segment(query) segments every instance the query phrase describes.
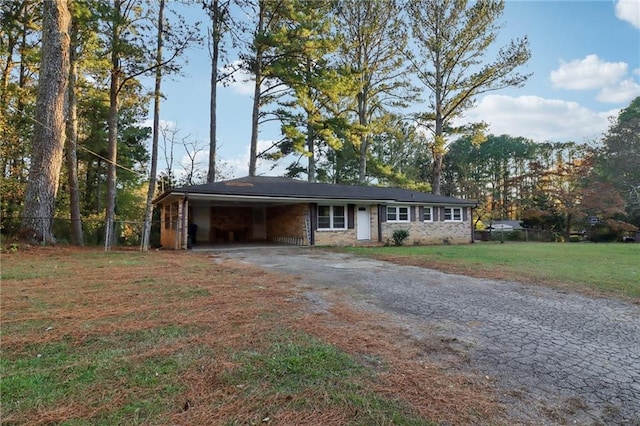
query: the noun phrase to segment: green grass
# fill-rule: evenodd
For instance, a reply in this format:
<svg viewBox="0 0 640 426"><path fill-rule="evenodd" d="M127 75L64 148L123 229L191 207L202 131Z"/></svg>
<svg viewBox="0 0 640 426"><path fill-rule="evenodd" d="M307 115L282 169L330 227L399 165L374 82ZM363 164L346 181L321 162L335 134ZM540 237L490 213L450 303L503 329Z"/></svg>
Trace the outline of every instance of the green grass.
<svg viewBox="0 0 640 426"><path fill-rule="evenodd" d="M382 424L419 425L432 424L411 414L411 410L399 402L381 397L368 389L365 380L372 377L371 372L349 355L333 346L318 340L306 334L295 334L285 331L268 337L273 343L264 350L258 351L249 350L235 354L235 361L240 365L226 376L226 380L233 385L244 389L249 400L258 395L262 398L273 396L295 397L295 409L310 409L327 408L333 405L342 406L359 413L357 424ZM272 407L271 411L277 411L277 407ZM270 411L266 406L261 408Z"/></svg>
<svg viewBox="0 0 640 426"><path fill-rule="evenodd" d="M316 388L341 382L347 383L349 378L363 372L363 368L355 362L346 354L329 345L325 344L306 335L287 335L277 337L272 345L263 352L247 351L235 355L236 361L240 363L241 367L234 370L229 379L236 384L249 380L257 380L269 384L277 392L292 394L308 388Z"/></svg>
<svg viewBox="0 0 640 426"><path fill-rule="evenodd" d="M152 356L139 359L135 355L158 345L166 345L187 335L189 331L170 326L141 331L116 333L80 342L69 339L43 344L26 345L22 348L4 351L0 361L0 390L4 412L31 412L41 407L54 406L63 402L81 399L83 394L100 387L106 400L118 397L116 389L136 389L140 394L149 393L139 401L134 398L131 402L145 402L149 414L166 411L167 400L182 391L180 385L175 382L175 377L191 365L189 354L178 351L161 356Z"/></svg>
<svg viewBox="0 0 640 426"><path fill-rule="evenodd" d="M66 262L66 258L57 254L53 251L48 259L40 259L37 263L17 264L9 264L3 262L1 273L2 280L25 280L41 278L51 279L60 278L64 278L73 272L73 266ZM82 255L84 261L88 267L100 269L104 268L142 266L146 264L148 257L134 256L129 252L94 252L87 252Z"/></svg>
<svg viewBox="0 0 640 426"><path fill-rule="evenodd" d="M633 298L640 298L640 244L542 243L479 243L468 245L359 248L349 248L348 251L369 256L391 256L404 258L410 263L419 263L426 266L432 264L454 272L469 273L478 276L486 275L492 277L499 275L505 279L509 279L553 285L565 285L578 289L596 289L605 293Z"/></svg>
<svg viewBox="0 0 640 426"><path fill-rule="evenodd" d="M251 424L254 413L267 411L274 419L284 410L307 413L345 412L350 424L430 424L429 419L419 418L408 405L372 391L371 382L376 380L374 369L345 352L295 328L295 312L277 308L291 289L266 286L261 275L212 265L208 258L175 254L103 253L73 249L60 251L50 248L32 252L27 262L15 253L3 258L2 275L3 293L1 315L0 390L3 424L64 424L68 425L171 424L182 412L186 399L196 399L196 409L214 413L221 409L227 410L216 424Z"/></svg>

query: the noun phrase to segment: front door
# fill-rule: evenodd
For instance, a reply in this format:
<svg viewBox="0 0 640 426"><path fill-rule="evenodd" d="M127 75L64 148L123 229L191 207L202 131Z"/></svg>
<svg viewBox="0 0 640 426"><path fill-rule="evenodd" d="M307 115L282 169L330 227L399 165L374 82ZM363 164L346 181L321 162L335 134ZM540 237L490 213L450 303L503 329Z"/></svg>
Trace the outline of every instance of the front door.
<svg viewBox="0 0 640 426"><path fill-rule="evenodd" d="M357 228L357 240L371 240L371 228L369 207L365 206L357 206L357 216L356 220Z"/></svg>

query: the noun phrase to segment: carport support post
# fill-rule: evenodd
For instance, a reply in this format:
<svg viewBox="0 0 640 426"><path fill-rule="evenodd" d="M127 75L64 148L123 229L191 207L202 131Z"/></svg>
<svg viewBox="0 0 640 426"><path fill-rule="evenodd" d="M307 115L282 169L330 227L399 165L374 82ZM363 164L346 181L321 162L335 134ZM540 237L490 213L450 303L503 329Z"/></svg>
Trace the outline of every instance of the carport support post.
<svg viewBox="0 0 640 426"><path fill-rule="evenodd" d="M188 196L185 196L182 203L179 203L179 213L178 211L179 219L179 227L178 232L180 244L180 249L187 249L188 243Z"/></svg>

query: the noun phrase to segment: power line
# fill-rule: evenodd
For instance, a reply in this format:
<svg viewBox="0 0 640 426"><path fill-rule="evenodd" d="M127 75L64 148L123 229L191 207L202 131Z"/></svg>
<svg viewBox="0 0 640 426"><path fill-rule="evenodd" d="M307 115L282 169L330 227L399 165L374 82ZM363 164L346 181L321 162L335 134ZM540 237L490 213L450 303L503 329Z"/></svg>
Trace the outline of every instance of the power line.
<svg viewBox="0 0 640 426"><path fill-rule="evenodd" d="M77 147L105 161L110 164L112 164L121 169L133 173L142 177L147 177L147 173L142 173L112 161L101 155L83 146L80 145ZM24 111L13 106L9 106L13 111L19 113L25 117L33 122L51 130L51 128L38 120Z"/></svg>

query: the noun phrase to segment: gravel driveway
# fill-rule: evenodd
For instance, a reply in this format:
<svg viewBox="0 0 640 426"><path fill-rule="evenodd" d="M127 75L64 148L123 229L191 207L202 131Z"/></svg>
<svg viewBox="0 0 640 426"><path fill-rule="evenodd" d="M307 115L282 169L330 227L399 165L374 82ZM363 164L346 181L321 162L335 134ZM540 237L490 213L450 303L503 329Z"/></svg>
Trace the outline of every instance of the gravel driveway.
<svg viewBox="0 0 640 426"><path fill-rule="evenodd" d="M455 342L469 354L472 370L495 380L514 420L536 423L543 419L545 424L621 424L640 425L640 307L629 303L565 293L547 288L454 275L423 268L405 266L344 254L304 248L261 248L248 250L224 251L219 253L222 257L244 261L283 273L299 275L306 285L320 289L345 288L352 296L406 320L431 325L445 340Z"/></svg>

